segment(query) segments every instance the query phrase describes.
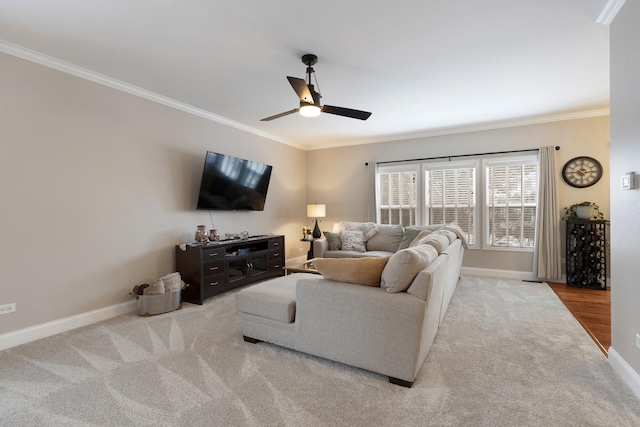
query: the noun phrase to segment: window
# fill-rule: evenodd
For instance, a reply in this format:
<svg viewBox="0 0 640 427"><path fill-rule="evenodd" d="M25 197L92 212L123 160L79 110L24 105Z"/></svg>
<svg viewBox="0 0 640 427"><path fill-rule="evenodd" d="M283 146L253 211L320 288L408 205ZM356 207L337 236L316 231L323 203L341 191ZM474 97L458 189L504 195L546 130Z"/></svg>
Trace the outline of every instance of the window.
<svg viewBox="0 0 640 427"><path fill-rule="evenodd" d="M537 201L537 157L528 157L506 160L493 160L485 162L486 182L485 233L485 245L489 247L534 248Z"/></svg>
<svg viewBox="0 0 640 427"><path fill-rule="evenodd" d="M448 161L427 161L389 166L379 164L376 174L376 206L379 223L386 224L416 225L456 223L466 232L470 245L477 248L520 251L531 251L534 245L537 207L538 178L537 155L491 158L481 161L467 158Z"/></svg>
<svg viewBox="0 0 640 427"><path fill-rule="evenodd" d="M428 164L424 165L425 175L425 211L427 224L443 224L455 222L466 232L469 243L473 245L476 240L475 230L476 202L476 175L477 163L449 163L443 164Z"/></svg>
<svg viewBox="0 0 640 427"><path fill-rule="evenodd" d="M385 167L379 167L377 173L376 191L377 199L377 208L378 222L382 224L400 224L404 226L417 225L417 166L403 165L405 166Z"/></svg>

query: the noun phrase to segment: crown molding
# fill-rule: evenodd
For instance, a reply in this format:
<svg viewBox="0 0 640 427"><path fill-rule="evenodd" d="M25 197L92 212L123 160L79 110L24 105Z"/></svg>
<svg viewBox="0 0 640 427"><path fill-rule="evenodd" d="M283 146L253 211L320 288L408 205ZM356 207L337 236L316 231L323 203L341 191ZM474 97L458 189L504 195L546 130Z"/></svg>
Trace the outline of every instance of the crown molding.
<svg viewBox="0 0 640 427"><path fill-rule="evenodd" d="M193 106L156 93L72 64L0 39L0 51L65 73L145 99L209 120L247 132L277 142L301 149L305 148L300 145L292 142L258 130L240 123Z"/></svg>
<svg viewBox="0 0 640 427"><path fill-rule="evenodd" d="M443 128L425 132L406 134L399 134L384 136L378 138L349 140L320 146L306 147L306 150L315 150L367 144L387 142L393 142L447 135L500 129L505 128L524 126L548 123L553 122L590 118L610 115L610 108L600 109L541 116L536 117L480 124L468 126L463 126Z"/></svg>
<svg viewBox="0 0 640 427"><path fill-rule="evenodd" d="M596 21L596 23L604 25L610 25L613 21L622 7L625 5L626 0L608 0L608 1L600 15Z"/></svg>
<svg viewBox="0 0 640 427"><path fill-rule="evenodd" d="M609 109L603 109L543 116L517 120L494 122L484 124L443 128L425 132L388 135L374 138L368 138L340 141L334 143L310 146L289 141L193 106L104 75L43 54L0 39L0 51L44 66L148 100L209 120L228 126L277 142L307 151L375 143L399 141L438 136L522 126L552 122L586 118L609 115ZM615 3L621 3L616 12L621 7L625 0L610 0L608 4Z"/></svg>

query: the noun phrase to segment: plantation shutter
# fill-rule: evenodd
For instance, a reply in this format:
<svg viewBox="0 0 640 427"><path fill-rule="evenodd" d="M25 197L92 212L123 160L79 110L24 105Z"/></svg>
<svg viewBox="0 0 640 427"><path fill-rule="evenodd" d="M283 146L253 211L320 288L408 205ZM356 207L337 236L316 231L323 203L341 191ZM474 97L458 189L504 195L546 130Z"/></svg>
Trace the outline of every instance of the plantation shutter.
<svg viewBox="0 0 640 427"><path fill-rule="evenodd" d="M444 224L455 222L467 233L467 237L470 244L475 244L475 219L476 213L475 209L476 203L475 193L476 181L476 163L460 163L452 164L448 163L445 165L441 164L425 165L425 181L426 195L425 204L428 224Z"/></svg>
<svg viewBox="0 0 640 427"><path fill-rule="evenodd" d="M527 158L504 161L490 161L486 163L486 216L488 224L488 232L486 238L486 244L490 246L505 247L534 247L537 195L537 163L535 158Z"/></svg>
<svg viewBox="0 0 640 427"><path fill-rule="evenodd" d="M377 175L376 190L377 222L381 224L397 224L405 226L417 225L417 166L413 165L404 165L406 166L384 167L378 168Z"/></svg>

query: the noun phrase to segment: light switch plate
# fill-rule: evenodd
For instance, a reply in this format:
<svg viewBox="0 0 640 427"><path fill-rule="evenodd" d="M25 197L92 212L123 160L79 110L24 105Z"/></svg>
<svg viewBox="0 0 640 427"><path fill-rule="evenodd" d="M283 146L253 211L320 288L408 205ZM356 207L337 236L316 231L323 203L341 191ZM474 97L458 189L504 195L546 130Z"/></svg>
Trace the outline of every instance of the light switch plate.
<svg viewBox="0 0 640 427"><path fill-rule="evenodd" d="M635 189L635 174L632 172L629 173L621 177L621 189Z"/></svg>
<svg viewBox="0 0 640 427"><path fill-rule="evenodd" d="M11 303L9 304L1 305L0 308L0 315L4 314L8 314L16 311L16 305L15 303Z"/></svg>

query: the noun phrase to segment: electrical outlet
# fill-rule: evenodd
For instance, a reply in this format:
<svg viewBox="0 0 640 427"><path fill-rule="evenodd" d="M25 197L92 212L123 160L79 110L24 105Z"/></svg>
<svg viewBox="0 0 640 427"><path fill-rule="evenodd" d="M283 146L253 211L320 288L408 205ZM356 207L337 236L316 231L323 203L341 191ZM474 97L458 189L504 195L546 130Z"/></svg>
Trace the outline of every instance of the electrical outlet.
<svg viewBox="0 0 640 427"><path fill-rule="evenodd" d="M14 303L9 303L11 304L7 304L0 306L0 315L7 314L11 313L16 311L16 304Z"/></svg>
<svg viewBox="0 0 640 427"><path fill-rule="evenodd" d="M640 347L640 334L636 334L636 345L639 349Z"/></svg>

